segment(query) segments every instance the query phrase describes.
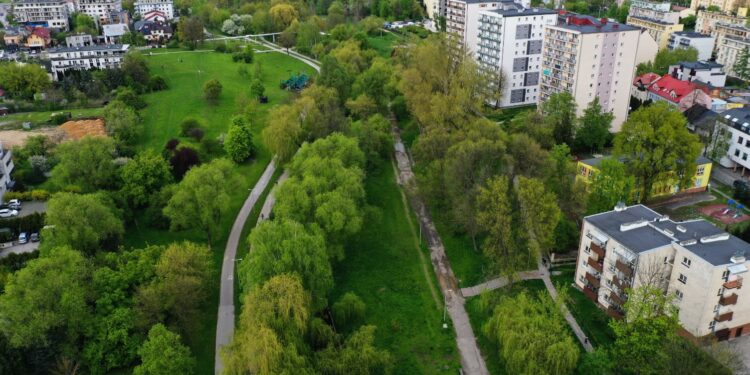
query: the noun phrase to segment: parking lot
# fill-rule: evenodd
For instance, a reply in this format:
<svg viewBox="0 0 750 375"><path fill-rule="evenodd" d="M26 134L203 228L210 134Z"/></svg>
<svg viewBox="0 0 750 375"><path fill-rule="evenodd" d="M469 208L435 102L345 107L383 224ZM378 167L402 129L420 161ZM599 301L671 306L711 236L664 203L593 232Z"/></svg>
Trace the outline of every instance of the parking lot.
<svg viewBox="0 0 750 375"><path fill-rule="evenodd" d="M10 247L4 248L0 251L0 258L4 258L11 254L18 254L32 252L38 249L39 242L29 242L25 244L18 244L17 241L14 241L14 245Z"/></svg>
<svg viewBox="0 0 750 375"><path fill-rule="evenodd" d="M22 217L30 215L34 213L40 213L45 212L46 208L46 202L41 202L34 201L32 202L22 202L22 208L19 212L19 217Z"/></svg>

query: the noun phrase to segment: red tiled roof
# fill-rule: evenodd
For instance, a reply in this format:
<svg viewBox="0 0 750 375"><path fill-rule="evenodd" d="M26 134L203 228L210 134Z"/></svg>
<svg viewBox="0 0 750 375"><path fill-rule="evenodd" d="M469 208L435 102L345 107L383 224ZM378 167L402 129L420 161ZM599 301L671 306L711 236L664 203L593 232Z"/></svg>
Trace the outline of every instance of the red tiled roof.
<svg viewBox="0 0 750 375"><path fill-rule="evenodd" d="M633 83L635 85L639 83L643 84L644 86L648 86L650 85L661 78L662 77L655 73L646 73L635 77Z"/></svg>
<svg viewBox="0 0 750 375"><path fill-rule="evenodd" d="M675 103L679 103L684 96L689 94L698 89L708 94L708 92L706 88L687 81L682 81L672 77L667 74L649 87L649 91L654 93L666 99Z"/></svg>
<svg viewBox="0 0 750 375"><path fill-rule="evenodd" d="M41 27L37 27L33 29L32 34L40 37L44 39L49 39L51 38L51 34L49 29Z"/></svg>

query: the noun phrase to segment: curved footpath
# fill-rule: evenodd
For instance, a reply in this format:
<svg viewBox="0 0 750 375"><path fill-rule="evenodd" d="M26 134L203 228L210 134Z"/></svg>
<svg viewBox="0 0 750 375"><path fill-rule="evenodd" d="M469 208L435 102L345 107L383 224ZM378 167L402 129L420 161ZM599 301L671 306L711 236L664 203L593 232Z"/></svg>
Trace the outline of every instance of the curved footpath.
<svg viewBox="0 0 750 375"><path fill-rule="evenodd" d="M234 281L235 258L240 239L245 223L255 204L266 188L276 170L275 158L268 165L245 201L236 218L227 241L224 255L221 274L220 295L216 333L215 348L215 374L221 374L223 370L223 364L221 358L221 348L230 342L233 336L235 326Z"/></svg>

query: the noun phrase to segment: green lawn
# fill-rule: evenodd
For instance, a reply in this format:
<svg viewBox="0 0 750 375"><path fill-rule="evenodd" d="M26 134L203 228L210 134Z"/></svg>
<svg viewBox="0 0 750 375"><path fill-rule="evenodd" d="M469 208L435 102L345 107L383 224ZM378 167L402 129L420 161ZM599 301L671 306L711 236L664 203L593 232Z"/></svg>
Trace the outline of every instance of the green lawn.
<svg viewBox="0 0 750 375"><path fill-rule="evenodd" d="M374 37L368 37L367 42L380 56L385 57L391 57L392 48L397 44L404 40L404 37L390 32L382 32L382 35Z"/></svg>
<svg viewBox="0 0 750 375"><path fill-rule="evenodd" d="M510 120L514 117L521 113L532 110L536 110L536 105L530 105L526 106L516 107L504 109L497 109L486 106L484 108L484 113L487 118L494 121L499 122L504 122Z"/></svg>
<svg viewBox="0 0 750 375"><path fill-rule="evenodd" d="M238 110L235 98L243 92L249 96L249 77L241 77L238 71L240 64L232 62L231 55L215 53L177 53L160 55L146 56L152 73L164 77L169 87L164 91L143 95L148 105L141 113L145 129L140 147L161 151L168 139L178 138L184 143L192 144L189 139L179 138L180 124L183 119L190 117L198 119L203 123L206 137L215 138L227 131L230 119ZM304 72L310 75L315 74L311 67L279 53L256 54L256 63L261 63L263 79L270 104L259 105L252 122L257 150L256 158L236 167L240 182L231 192L231 208L221 223L221 236L215 240L213 247L216 279L211 283L214 288L209 303L196 323L196 332L185 339L198 360L197 374L213 374L215 333L219 286L218 280L226 240L236 215L248 194L248 190L254 185L272 158L260 140L260 133L265 124L267 110L290 99L290 93L279 88L279 81L288 78L290 73ZM141 247L147 244L167 244L175 241L186 240L205 242L205 235L196 231L172 232L147 228L132 227L127 230L125 247ZM218 105L209 105L203 98L202 87L204 82L213 78L218 79L224 87ZM252 74L254 68L248 65L247 70Z"/></svg>
<svg viewBox="0 0 750 375"><path fill-rule="evenodd" d="M77 109L66 109L54 111L28 112L23 112L15 113L0 117L0 124L5 128L13 128L22 125L23 122L31 122L33 126L48 125L47 122L51 119L51 115L55 113L62 113L69 112L73 119L82 118L101 116L103 108L79 108Z"/></svg>
<svg viewBox="0 0 750 375"><path fill-rule="evenodd" d="M561 293L564 289L569 297L566 304L570 311L589 339L592 345L596 348L602 346L610 346L614 341L614 333L611 329L608 324L611 318L592 301L588 298L579 290L571 285L574 281L575 273L575 265L558 267L554 268L553 271L560 271L561 275L553 275L551 279Z"/></svg>
<svg viewBox="0 0 750 375"><path fill-rule="evenodd" d="M490 374L495 375L512 375L507 373L502 360L499 354L499 346L484 335L482 328L492 315L492 302L486 307L482 305L481 300L482 296L475 296L466 300L465 307L469 316L474 333L477 338L477 342ZM510 289L505 288L489 292L486 297L491 301L496 299L508 292L512 295L525 291L529 293L546 292L545 286L542 280L528 280L517 283Z"/></svg>
<svg viewBox="0 0 750 375"><path fill-rule="evenodd" d="M346 292L354 291L367 305L366 322L377 326L376 344L390 352L394 360L396 374L457 374L460 360L457 353L453 328L443 329L443 301L434 277L427 250L417 245L417 234L411 214L407 214L402 196L396 184L391 164L383 163L379 171L368 174L366 185L368 204L372 206L363 229L347 247L346 259L334 266L335 287L331 297L333 302Z"/></svg>
<svg viewBox="0 0 750 375"><path fill-rule="evenodd" d="M469 287L483 282L492 278L485 266L488 264L481 252L481 240L477 238L477 248L475 251L472 239L466 234L455 233L452 229L451 224L445 214L434 209L432 209L433 219L443 242L452 269L459 282L459 287Z"/></svg>

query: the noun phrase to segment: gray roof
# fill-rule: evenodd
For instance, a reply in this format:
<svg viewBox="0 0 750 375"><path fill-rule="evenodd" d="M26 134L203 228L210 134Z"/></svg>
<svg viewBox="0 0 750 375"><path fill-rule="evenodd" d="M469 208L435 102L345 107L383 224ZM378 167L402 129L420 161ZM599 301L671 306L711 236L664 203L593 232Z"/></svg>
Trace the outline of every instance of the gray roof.
<svg viewBox="0 0 750 375"><path fill-rule="evenodd" d="M674 25L674 23L668 22L661 20L649 17L641 16L632 16L632 15L628 17L630 18L639 19L641 20L659 24L664 25Z"/></svg>
<svg viewBox="0 0 750 375"><path fill-rule="evenodd" d="M641 29L639 27L623 24L613 21L605 20L604 22L600 19L590 16L567 12L559 15L557 27L578 31L578 32L583 34L596 33L605 33L639 30ZM571 18L575 18L579 20L583 20L583 24L576 24L571 22Z"/></svg>
<svg viewBox="0 0 750 375"><path fill-rule="evenodd" d="M125 44L107 44L103 45L93 45L78 47L60 47L52 48L48 49L48 53L63 53L67 52L88 51L94 51L117 50L128 49L129 45Z"/></svg>
<svg viewBox="0 0 750 375"><path fill-rule="evenodd" d="M724 65L713 62L707 61L697 61L693 62L685 61L677 62L681 67L698 70L710 70L716 68L722 68Z"/></svg>
<svg viewBox="0 0 750 375"><path fill-rule="evenodd" d="M691 38L712 38L712 36L707 34L702 34L697 32L689 31L676 31L678 32L673 32L674 35Z"/></svg>
<svg viewBox="0 0 750 375"><path fill-rule="evenodd" d="M674 242L680 242L690 240L696 240L694 244L682 244L684 248L715 266L729 264L731 263L730 258L738 251L750 252L750 244L730 234L728 239L703 243L700 238L726 233L723 230L703 219L679 222L673 221L642 205L634 205L622 211L611 211L586 217L585 220L594 225L608 236L614 239L635 253L640 253L668 245ZM648 221L648 225L625 231L620 230L622 224L635 222L642 220ZM663 230L668 230L674 234L670 237ZM678 225L686 231L678 230Z"/></svg>
<svg viewBox="0 0 750 375"><path fill-rule="evenodd" d="M727 125L730 126L747 134L750 134L750 126L741 126L746 123L750 123L750 108L743 107L741 108L736 108L725 111L719 114L717 118Z"/></svg>

